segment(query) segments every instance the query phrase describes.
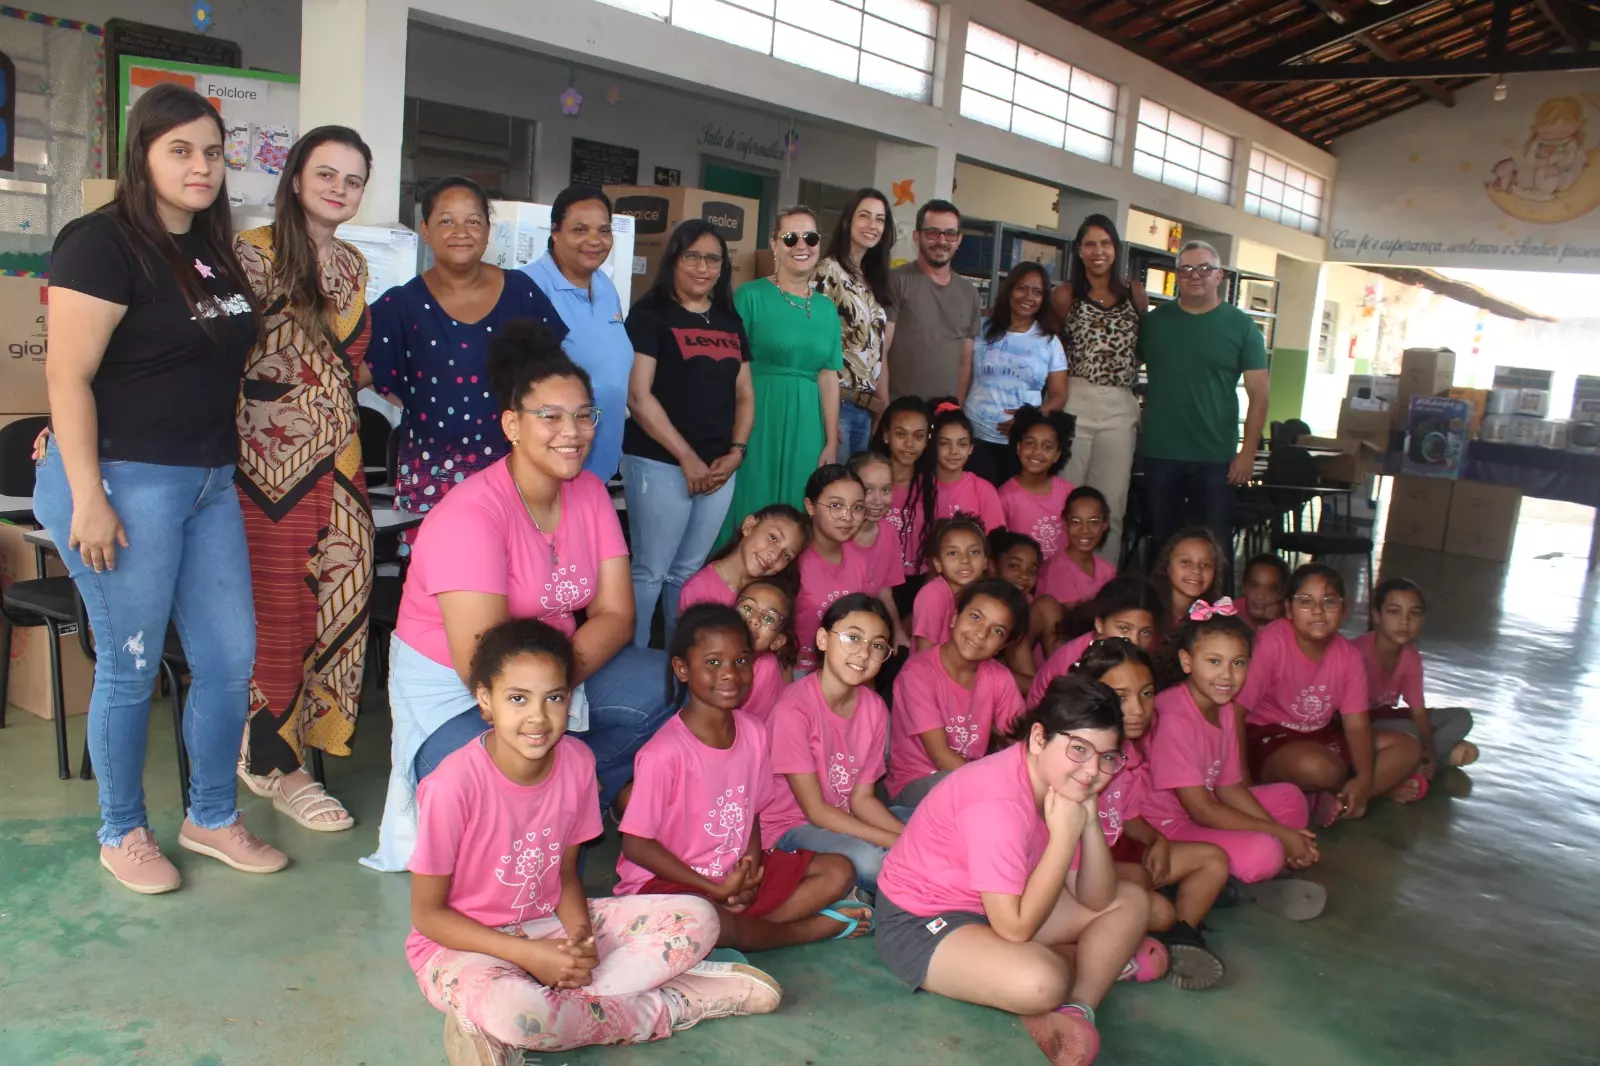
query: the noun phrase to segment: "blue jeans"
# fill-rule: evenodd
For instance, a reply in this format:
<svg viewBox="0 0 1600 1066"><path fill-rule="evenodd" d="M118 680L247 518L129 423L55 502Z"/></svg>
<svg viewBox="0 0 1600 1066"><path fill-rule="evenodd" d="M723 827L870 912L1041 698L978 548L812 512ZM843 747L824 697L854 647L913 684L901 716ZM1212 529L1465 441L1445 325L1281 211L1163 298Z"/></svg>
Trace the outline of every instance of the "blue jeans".
<svg viewBox="0 0 1600 1066"><path fill-rule="evenodd" d="M867 892L876 894L878 878L887 850L860 838L824 829L808 823L788 830L775 845L777 849L787 852L806 850L822 853L844 855L850 859L856 871L857 884ZM911 807L889 807L890 813L903 823L907 822L913 813Z"/></svg>
<svg viewBox="0 0 1600 1066"><path fill-rule="evenodd" d="M602 811L608 810L622 788L632 780L634 755L676 709L669 704L666 683L667 660L663 651L626 645L583 684L589 705L589 730L572 734L589 746L596 759ZM417 781L427 776L443 759L490 728L475 707L445 722L424 741L414 760Z"/></svg>
<svg viewBox="0 0 1600 1066"><path fill-rule="evenodd" d="M88 719L88 749L96 774L103 821L99 841L115 847L128 832L149 825L142 782L152 693L170 620L182 644L192 679L183 713L183 732L191 763L189 819L199 828L220 828L237 819L235 775L247 716L256 634L248 553L232 465L212 468L168 466L124 461L101 461L100 472L110 500L126 531L129 547L117 547L114 568L97 574L67 544L74 506L60 455L52 442L36 474L35 512L61 549L61 556L83 599L98 653Z"/></svg>
<svg viewBox="0 0 1600 1066"><path fill-rule="evenodd" d="M631 455L622 456L621 468L631 536L631 573L636 610L635 645L648 647L656 605L665 586L665 639L669 647L678 614L678 602L683 584L704 566L731 503L737 475L731 476L720 488L709 494L689 495L680 466Z"/></svg>
<svg viewBox="0 0 1600 1066"><path fill-rule="evenodd" d="M1149 513L1153 553L1158 552L1171 536L1186 525L1197 524L1212 530L1223 548L1224 558L1217 561L1225 583L1231 559L1236 489L1228 483L1228 462L1209 462L1146 458L1142 460L1144 475L1144 490Z"/></svg>
<svg viewBox="0 0 1600 1066"><path fill-rule="evenodd" d="M842 463L847 461L852 455L869 447L873 417L871 412L852 403L846 402L840 405L838 460Z"/></svg>

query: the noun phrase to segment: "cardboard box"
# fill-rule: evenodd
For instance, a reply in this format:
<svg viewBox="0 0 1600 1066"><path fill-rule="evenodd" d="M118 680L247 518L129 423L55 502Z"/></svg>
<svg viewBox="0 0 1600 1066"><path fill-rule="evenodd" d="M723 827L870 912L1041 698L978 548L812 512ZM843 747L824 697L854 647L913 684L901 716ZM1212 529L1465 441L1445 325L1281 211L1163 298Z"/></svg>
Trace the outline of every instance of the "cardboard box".
<svg viewBox="0 0 1600 1066"><path fill-rule="evenodd" d="M49 410L44 371L47 336L47 304L48 282L43 278L0 277L0 413L13 414L34 413Z"/></svg>
<svg viewBox="0 0 1600 1066"><path fill-rule="evenodd" d="M1388 451L1392 432L1391 413L1385 410L1361 410L1353 406L1356 401L1346 400L1341 407L1337 433L1339 438L1358 441L1365 441L1381 452Z"/></svg>
<svg viewBox="0 0 1600 1066"><path fill-rule="evenodd" d="M1324 481L1356 486L1367 477L1381 472L1382 452L1368 441L1348 439L1341 439L1324 442L1316 438L1302 438L1298 443L1308 447L1336 447L1340 449L1339 455L1318 455L1313 458L1320 476Z"/></svg>
<svg viewBox="0 0 1600 1066"><path fill-rule="evenodd" d="M1575 382L1571 419L1575 422L1594 423L1600 422L1600 376L1588 375L1578 375Z"/></svg>
<svg viewBox="0 0 1600 1066"><path fill-rule="evenodd" d="M1401 458L1402 473L1427 477L1459 478L1466 459L1470 408L1466 401L1444 397L1416 396L1411 399L1405 448Z"/></svg>
<svg viewBox="0 0 1600 1066"><path fill-rule="evenodd" d="M633 186L607 186L604 191L612 199L614 215L629 215L635 219L633 274L653 280L672 231L686 219L701 218L711 222L726 241L734 267L734 286L755 276L752 255L758 248L766 245L766 235L758 233L760 205L756 200L687 187ZM741 268L750 270L750 274L741 278ZM636 286L641 291L648 282Z"/></svg>
<svg viewBox="0 0 1600 1066"><path fill-rule="evenodd" d="M1386 405L1392 404L1397 398L1400 379L1398 375L1359 375L1351 374L1347 381L1347 399L1376 400L1385 401Z"/></svg>
<svg viewBox="0 0 1600 1066"><path fill-rule="evenodd" d="M1443 479L1401 475L1394 478L1385 531L1385 544L1441 551L1446 535L1452 490L1457 483Z"/></svg>
<svg viewBox="0 0 1600 1066"><path fill-rule="evenodd" d="M511 201L491 201L490 235L482 260L508 270L518 269L542 258L548 253L551 205ZM614 213L612 223L613 247L600 269L614 282L624 314L630 309L634 290L642 291L649 281L635 283L637 261L634 242L635 219Z"/></svg>
<svg viewBox="0 0 1600 1066"><path fill-rule="evenodd" d="M13 629L9 654L11 658L7 700L10 705L45 719L51 718L51 677L47 630L43 627ZM86 714L93 683L94 664L84 655L75 630L61 636L59 643L62 673L64 707L69 716ZM22 527L0 523L0 588L8 587L15 581L34 579L37 575L34 547L25 541ZM65 573L58 558L48 554L47 575L56 577Z"/></svg>
<svg viewBox="0 0 1600 1066"><path fill-rule="evenodd" d="M1455 372L1455 353L1448 348L1432 349L1406 349L1403 354L1401 371L1395 404L1391 409L1393 423L1396 428L1405 428L1409 415L1409 402L1413 396L1440 396L1452 386Z"/></svg>
<svg viewBox="0 0 1600 1066"><path fill-rule="evenodd" d="M1452 387L1446 391L1447 398L1463 400L1472 405L1469 417L1469 438L1477 439L1480 426L1486 410L1490 390Z"/></svg>
<svg viewBox="0 0 1600 1066"><path fill-rule="evenodd" d="M1466 480L1455 482L1449 508L1448 523L1444 546L1445 552L1493 561L1505 561L1509 559L1519 517L1522 494L1520 488Z"/></svg>
<svg viewBox="0 0 1600 1066"><path fill-rule="evenodd" d="M1552 388L1554 371L1545 369L1496 366L1494 372L1493 387L1498 388L1527 389L1538 389L1548 391Z"/></svg>
<svg viewBox="0 0 1600 1066"><path fill-rule="evenodd" d="M81 187L82 205L81 210L84 215L94 211L108 203L114 198L116 184L115 179L95 178L82 179Z"/></svg>

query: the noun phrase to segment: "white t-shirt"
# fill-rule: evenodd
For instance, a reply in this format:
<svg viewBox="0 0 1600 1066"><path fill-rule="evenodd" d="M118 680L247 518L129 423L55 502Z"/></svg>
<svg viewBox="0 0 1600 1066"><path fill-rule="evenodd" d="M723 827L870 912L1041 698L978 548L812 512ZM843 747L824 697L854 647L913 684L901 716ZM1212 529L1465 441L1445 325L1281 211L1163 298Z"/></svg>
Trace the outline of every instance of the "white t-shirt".
<svg viewBox="0 0 1600 1066"><path fill-rule="evenodd" d="M989 342L981 331L974 343L972 382L964 407L978 438L1003 445L1007 439L996 427L1011 416L1006 413L1026 404L1042 405L1048 373L1067 370L1066 354L1058 337L1045 333L1036 323L1026 332L1007 332L997 341Z"/></svg>

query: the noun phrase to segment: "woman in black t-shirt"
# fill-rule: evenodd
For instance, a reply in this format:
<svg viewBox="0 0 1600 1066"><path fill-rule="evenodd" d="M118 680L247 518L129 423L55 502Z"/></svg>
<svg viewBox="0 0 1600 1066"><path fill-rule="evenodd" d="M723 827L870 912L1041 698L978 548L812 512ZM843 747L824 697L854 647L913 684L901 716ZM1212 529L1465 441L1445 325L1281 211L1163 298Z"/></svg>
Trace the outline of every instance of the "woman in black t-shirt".
<svg viewBox="0 0 1600 1066"><path fill-rule="evenodd" d="M245 358L258 333L256 301L232 250L223 156L224 131L216 110L192 90L161 83L138 97L127 118L126 155L113 202L63 228L54 246L49 287L50 337L46 369L53 432L36 480L35 504L84 600L98 653L89 711L88 748L99 780L101 862L124 887L149 895L179 888L179 872L161 853L148 827L142 784L151 695L171 620L193 675L182 726L191 762L190 805L178 836L178 845L254 874L280 870L288 859L245 829L237 808L235 770L244 729L256 636L247 546L233 475L240 445L234 417Z"/></svg>
<svg viewBox="0 0 1600 1066"><path fill-rule="evenodd" d="M621 468L630 529L635 610L635 644L647 646L657 602L665 585L666 630L669 638L677 617L679 593L685 581L703 566L731 503L736 473L744 456L755 413L747 338L731 297L732 267L724 239L710 222L693 218L680 224L670 237L654 285L632 308L625 324L636 354L629 382L629 419L625 427Z"/></svg>

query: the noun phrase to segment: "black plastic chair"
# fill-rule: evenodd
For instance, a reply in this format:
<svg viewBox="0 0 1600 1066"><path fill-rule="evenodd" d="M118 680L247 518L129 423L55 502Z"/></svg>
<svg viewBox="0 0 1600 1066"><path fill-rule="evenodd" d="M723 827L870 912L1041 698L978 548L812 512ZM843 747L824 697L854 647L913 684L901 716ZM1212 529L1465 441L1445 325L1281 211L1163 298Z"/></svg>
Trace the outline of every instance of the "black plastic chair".
<svg viewBox="0 0 1600 1066"><path fill-rule="evenodd" d="M1305 447L1284 445L1274 449L1269 457L1266 475L1269 496L1282 515L1272 537L1273 551L1310 556L1316 562L1329 556L1354 555L1366 557L1365 583L1369 593L1372 583L1374 542L1371 536L1357 531L1348 515L1341 516L1333 509L1321 507L1315 529L1307 528L1306 512L1313 502L1326 498L1332 489L1322 485L1315 461Z"/></svg>
<svg viewBox="0 0 1600 1066"><path fill-rule="evenodd" d="M359 418L358 429L363 465L367 471L367 482L368 486L392 484L393 471L389 461L390 449L390 439L393 434L392 426L382 412L363 405L358 405ZM383 475L371 473L376 467L385 470Z"/></svg>

